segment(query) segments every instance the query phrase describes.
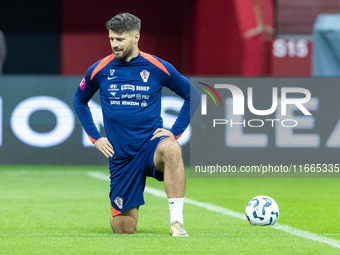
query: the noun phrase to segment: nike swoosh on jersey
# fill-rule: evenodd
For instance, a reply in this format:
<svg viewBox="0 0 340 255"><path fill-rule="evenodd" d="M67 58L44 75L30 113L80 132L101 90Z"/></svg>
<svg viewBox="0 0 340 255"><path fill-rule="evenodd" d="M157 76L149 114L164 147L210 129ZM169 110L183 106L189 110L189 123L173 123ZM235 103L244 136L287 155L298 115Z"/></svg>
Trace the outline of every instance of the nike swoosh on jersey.
<svg viewBox="0 0 340 255"><path fill-rule="evenodd" d="M107 79L109 80L113 80L111 79L117 78L117 76L111 77L108 76Z"/></svg>

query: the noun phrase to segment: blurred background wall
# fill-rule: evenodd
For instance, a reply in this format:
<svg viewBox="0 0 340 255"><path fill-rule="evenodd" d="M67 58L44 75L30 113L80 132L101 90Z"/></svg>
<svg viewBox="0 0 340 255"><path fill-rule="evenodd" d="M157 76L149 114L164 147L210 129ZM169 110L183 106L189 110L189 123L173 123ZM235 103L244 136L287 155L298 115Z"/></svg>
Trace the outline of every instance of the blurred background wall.
<svg viewBox="0 0 340 255"><path fill-rule="evenodd" d="M100 1L78 0L14 0L0 2L0 28L5 38L5 43L0 39L0 69L4 59L3 74L0 78L0 164L86 164L107 162L100 153L93 154L93 147L82 128L74 112L72 104L73 95L88 67L111 53L105 23L118 13L129 12L139 17L142 21L140 49L157 56L171 63L182 73L192 79L207 79L213 84L221 78L225 81L239 84L256 85L257 90L263 87L271 91L270 87L284 82L285 86L313 88L313 117L307 115L307 124L295 133L291 130L292 138L283 141L294 141L283 148L275 143L281 136L272 129L263 131L270 137L265 149L272 152L290 150L304 148L304 152L312 151L321 155L333 155L340 146L340 123L336 103L338 79L319 79L314 87L315 80L308 77L340 77L340 15L340 0L172 0L124 1L104 0ZM162 114L165 128L170 128L183 103L168 91L164 89ZM98 95L90 102L94 107L96 123L103 133L103 126ZM190 125L182 145L185 164L189 163L189 141L192 135ZM246 145L236 148L224 144L228 154L242 155L238 150L250 147ZM258 101L271 105L271 98L260 93ZM318 141L311 145L310 134ZM301 140L295 138L300 135L306 136ZM25 156L17 158L18 153ZM301 141L297 147L295 141ZM258 134L260 138L265 134Z"/></svg>
<svg viewBox="0 0 340 255"><path fill-rule="evenodd" d="M340 2L336 0L206 0L177 0L159 1L155 0L141 1L134 0L126 1L103 0L99 1L56 0L50 1L36 0L32 1L15 0L11 1L2 1L0 9L0 29L4 32L7 44L7 57L3 70L4 74L46 74L83 75L91 64L111 53L104 23L120 12L130 12L141 18L142 22L140 49L160 57L171 63L181 72L188 75L274 76L311 76L311 70L313 38L312 37L313 25L319 13L340 13Z"/></svg>

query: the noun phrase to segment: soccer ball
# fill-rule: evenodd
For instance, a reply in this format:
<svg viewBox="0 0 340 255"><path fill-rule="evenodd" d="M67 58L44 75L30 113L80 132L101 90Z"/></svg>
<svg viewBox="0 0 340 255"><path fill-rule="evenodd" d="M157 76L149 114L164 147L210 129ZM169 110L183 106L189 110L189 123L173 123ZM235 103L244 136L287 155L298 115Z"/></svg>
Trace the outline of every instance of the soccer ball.
<svg viewBox="0 0 340 255"><path fill-rule="evenodd" d="M251 225L274 225L277 220L279 216L279 209L277 203L271 198L267 196L256 196L249 201L245 209L246 216L248 221Z"/></svg>

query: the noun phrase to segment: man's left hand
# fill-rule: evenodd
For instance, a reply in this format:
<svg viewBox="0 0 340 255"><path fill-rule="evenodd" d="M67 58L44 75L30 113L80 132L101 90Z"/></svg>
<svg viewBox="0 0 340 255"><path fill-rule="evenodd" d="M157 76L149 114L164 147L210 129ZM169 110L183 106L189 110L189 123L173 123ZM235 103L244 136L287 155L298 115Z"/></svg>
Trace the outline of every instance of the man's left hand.
<svg viewBox="0 0 340 255"><path fill-rule="evenodd" d="M175 137L172 132L163 128L159 128L153 133L153 137L149 140L152 140L158 137L165 136L169 136L175 139Z"/></svg>

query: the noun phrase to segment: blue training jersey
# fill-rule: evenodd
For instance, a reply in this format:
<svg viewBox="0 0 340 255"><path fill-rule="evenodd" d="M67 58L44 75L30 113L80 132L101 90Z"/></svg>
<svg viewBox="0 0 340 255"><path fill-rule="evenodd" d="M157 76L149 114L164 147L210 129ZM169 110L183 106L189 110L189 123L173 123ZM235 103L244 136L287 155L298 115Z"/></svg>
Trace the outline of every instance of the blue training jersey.
<svg viewBox="0 0 340 255"><path fill-rule="evenodd" d="M108 139L114 149L115 155L109 159L118 163L134 156L142 146L148 142L157 128L163 127L163 121L161 115L161 91L163 86L169 88L185 100L178 117L170 131L175 135L176 139L181 135L189 124L192 115L200 103L200 95L195 87L191 84L189 80L179 73L172 65L161 59L146 53L140 51L138 56L128 61L115 59L112 54L92 65L81 82L74 97L74 107L79 118L87 134L93 143L97 140L102 137L95 125L93 121L91 113L87 104L97 90L100 90L100 97L105 131Z"/></svg>

